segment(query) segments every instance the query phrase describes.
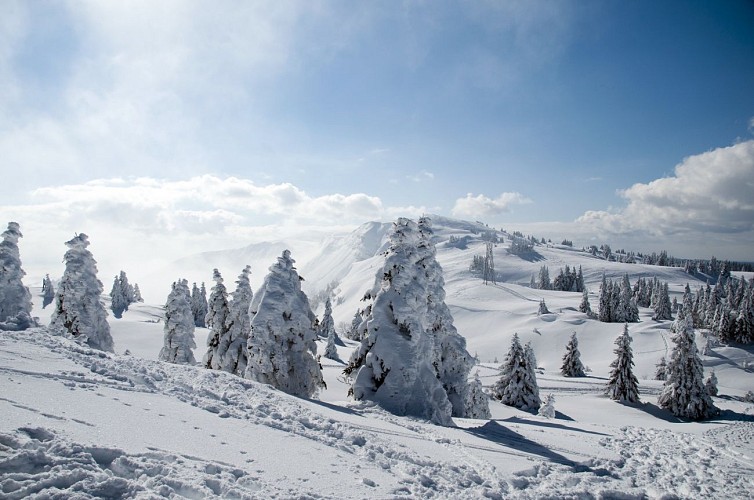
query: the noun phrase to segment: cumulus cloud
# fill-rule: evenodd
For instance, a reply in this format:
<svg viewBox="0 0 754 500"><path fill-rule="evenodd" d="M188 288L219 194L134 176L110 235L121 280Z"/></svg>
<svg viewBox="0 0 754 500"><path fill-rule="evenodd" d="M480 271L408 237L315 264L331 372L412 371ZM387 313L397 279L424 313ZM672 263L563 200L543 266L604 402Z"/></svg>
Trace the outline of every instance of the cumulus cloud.
<svg viewBox="0 0 754 500"><path fill-rule="evenodd" d="M515 204L524 204L531 203L531 200L519 193L515 192L504 192L494 199L481 194L475 196L471 193L468 193L465 198L461 198L457 199L452 210L453 215L459 217L489 217L498 215L511 211L511 206Z"/></svg>
<svg viewBox="0 0 754 500"><path fill-rule="evenodd" d="M616 234L637 231L647 232L656 235L667 235L683 233L742 233L754 230L754 139L689 157L675 167L673 176L657 179L649 183L638 183L620 192L621 196L627 200L627 205L618 211L588 211L576 221L603 231Z"/></svg>

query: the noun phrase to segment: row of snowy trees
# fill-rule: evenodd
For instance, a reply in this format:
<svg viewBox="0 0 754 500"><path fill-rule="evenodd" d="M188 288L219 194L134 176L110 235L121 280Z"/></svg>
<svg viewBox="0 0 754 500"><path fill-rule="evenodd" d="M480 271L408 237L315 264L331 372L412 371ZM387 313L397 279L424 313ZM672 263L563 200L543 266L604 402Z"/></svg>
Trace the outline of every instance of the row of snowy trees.
<svg viewBox="0 0 754 500"><path fill-rule="evenodd" d="M632 290L627 273L620 282L615 283L611 280L607 280L603 273L602 283L600 289L598 319L603 322L637 322L639 318L638 305L645 305L653 308L654 312L652 317L656 320L665 320L672 319L672 305L669 298L667 283L661 284L656 280L652 281L653 285L648 287L645 280L639 280L636 287Z"/></svg>
<svg viewBox="0 0 754 500"><path fill-rule="evenodd" d="M569 265L565 265L565 270L561 268L558 275L551 283L548 266L544 265L540 268L537 278L532 274L530 282L530 287L535 289L564 291L581 292L585 290L584 280L581 265L577 271L575 267L572 270Z"/></svg>
<svg viewBox="0 0 754 500"><path fill-rule="evenodd" d="M720 279L714 287L708 285L698 290L691 300L691 307L690 311L691 319L695 327L709 329L722 343L737 342L747 344L754 343L754 278L748 281L731 277L724 282Z"/></svg>

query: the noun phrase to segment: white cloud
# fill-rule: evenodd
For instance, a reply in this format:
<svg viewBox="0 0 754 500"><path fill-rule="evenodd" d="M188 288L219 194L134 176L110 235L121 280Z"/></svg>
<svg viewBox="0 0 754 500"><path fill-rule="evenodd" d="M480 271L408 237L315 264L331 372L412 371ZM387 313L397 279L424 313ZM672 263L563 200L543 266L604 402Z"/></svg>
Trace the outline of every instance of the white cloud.
<svg viewBox="0 0 754 500"><path fill-rule="evenodd" d="M421 182L434 180L435 176L434 173L430 172L426 170L423 170L415 174L407 176L406 178L414 182Z"/></svg>
<svg viewBox="0 0 754 500"><path fill-rule="evenodd" d="M749 120L748 127L748 131L753 134L754 134L754 117L753 117Z"/></svg>
<svg viewBox="0 0 754 500"><path fill-rule="evenodd" d="M576 221L599 230L614 234L638 231L656 235L668 235L684 233L741 233L754 231L754 139L689 157L675 167L674 176L657 179L647 184L638 183L619 193L629 204L618 211L588 211Z"/></svg>
<svg viewBox="0 0 754 500"><path fill-rule="evenodd" d="M461 198L457 199L452 210L453 215L459 217L489 217L498 215L511 211L511 205L531 203L531 200L516 192L505 192L493 199L481 194L476 196L469 192L465 198Z"/></svg>

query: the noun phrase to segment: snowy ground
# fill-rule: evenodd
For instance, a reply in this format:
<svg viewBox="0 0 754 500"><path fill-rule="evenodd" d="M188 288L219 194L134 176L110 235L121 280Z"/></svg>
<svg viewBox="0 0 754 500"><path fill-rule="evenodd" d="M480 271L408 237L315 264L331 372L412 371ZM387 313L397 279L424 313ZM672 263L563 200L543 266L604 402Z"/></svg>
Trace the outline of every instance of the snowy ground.
<svg viewBox="0 0 754 500"><path fill-rule="evenodd" d="M754 353L737 347L721 347L703 361L707 370L714 368L720 380L720 396L713 400L723 411L715 421L697 423L680 422L655 404L662 383L650 380L656 360L665 353L669 323L651 321L648 310L642 310L642 322L631 326L642 404L624 406L601 396L615 341L623 326L598 323L575 311L581 294L537 291L520 285L543 263L548 263L552 278L562 264L582 265L593 293L602 273L658 276L678 292L687 278L673 269L605 263L574 251L541 248L542 262L522 262L496 247L497 270L512 280L488 287L468 274L468 262L481 249L472 242L466 251L439 247L439 258L446 271L448 300L460 331L483 362L476 368L486 386L499 377L494 357L502 360L514 331L533 344L542 372L538 376L541 394L555 394L556 419L548 419L491 402L492 420L455 419L456 427L440 427L411 418L393 416L372 405L348 401L340 362L322 359L328 388L317 400L298 399L238 377L194 367L169 365L155 361L163 340L160 306L137 304L119 320L109 317L117 352L116 356L91 350L45 329L0 333L0 498L92 496L96 497L355 498L750 498L754 483L754 404L743 402L741 396L754 387ZM358 260L339 273L339 320L350 322L359 297L371 284L376 260L367 257L364 248L379 248L380 237L372 226ZM592 370L586 378L568 379L558 375L560 357L573 330L578 333L582 359ZM536 316L537 302L544 296L553 315ZM201 360L206 330L198 329L196 358ZM338 350L345 361L355 343ZM47 325L49 309L34 312Z"/></svg>

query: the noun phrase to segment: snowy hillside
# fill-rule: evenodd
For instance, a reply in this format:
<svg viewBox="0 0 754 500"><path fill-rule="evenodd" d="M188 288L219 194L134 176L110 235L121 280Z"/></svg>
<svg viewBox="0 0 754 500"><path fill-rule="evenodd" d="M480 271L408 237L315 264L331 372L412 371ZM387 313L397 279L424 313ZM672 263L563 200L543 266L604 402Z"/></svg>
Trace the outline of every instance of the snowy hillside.
<svg viewBox="0 0 754 500"><path fill-rule="evenodd" d="M713 401L723 411L715 420L698 423L681 422L656 404L663 383L651 380L656 362L670 349L669 321L652 321L650 309L640 308L640 322L630 325L641 404L620 404L602 396L616 339L624 325L598 322L577 311L582 293L532 289L527 283L546 264L554 278L560 267L582 268L593 309L602 277L659 277L677 298L687 281L693 289L701 285L680 269L610 262L569 247L539 246L526 259L507 253L508 238L493 248L497 283L487 285L469 269L473 255L484 255L483 224L433 217L437 256L445 271L446 299L458 330L482 363L474 369L488 388L500 377L499 368L514 332L535 348L541 396L554 393L556 416L550 419L490 401L491 420L454 419L456 427L441 427L417 419L394 416L372 404L349 401L342 371L356 343L348 341L337 349L341 361L321 359L327 388L314 400L296 398L230 374L155 361L163 342L162 308L160 303L133 304L120 320L109 317L116 355L94 351L44 328L0 333L0 414L0 496L17 499L36 493L109 497L164 496L242 498L474 498L609 497L632 498L749 498L754 484L754 405L741 397L754 387L754 348L715 347L711 355L702 357L706 372L715 369L721 393ZM309 291L318 291L335 281L333 312L336 324L350 322L381 265L387 225L368 222L344 238L334 237L297 264ZM267 259L266 249L256 253L246 253L193 257L183 264L197 268L217 262L239 269L222 270L229 282L245 265L233 259ZM559 376L562 356L572 332L577 332L582 361L591 370L584 379ZM40 309L39 289L32 289L36 314L43 325L49 322L50 308ZM195 358L202 359L208 330L197 328ZM252 261L257 286L275 257L263 262ZM169 279L193 278L176 266ZM552 313L536 315L541 298Z"/></svg>

